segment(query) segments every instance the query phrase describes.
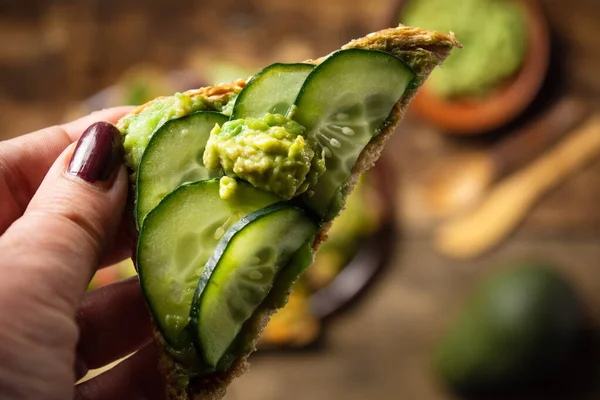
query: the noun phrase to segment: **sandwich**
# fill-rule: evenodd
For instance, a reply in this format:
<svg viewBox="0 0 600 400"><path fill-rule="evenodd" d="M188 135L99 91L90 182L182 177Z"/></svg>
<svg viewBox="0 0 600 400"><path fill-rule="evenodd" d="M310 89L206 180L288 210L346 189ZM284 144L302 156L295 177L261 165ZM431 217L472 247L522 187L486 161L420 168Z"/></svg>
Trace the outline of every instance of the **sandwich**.
<svg viewBox="0 0 600 400"><path fill-rule="evenodd" d="M292 285L311 263L334 218L343 210L345 201L361 174L373 166L412 100L433 69L446 59L453 48L462 46L453 36L399 25L352 41L322 58L291 64L275 63L264 68L249 78L161 97L144 104L119 121L135 206L134 211L139 237L135 261L142 289L154 322L154 336L161 350L159 366L165 378L168 399L222 399L230 382L248 368L247 361L271 315L285 305Z"/></svg>

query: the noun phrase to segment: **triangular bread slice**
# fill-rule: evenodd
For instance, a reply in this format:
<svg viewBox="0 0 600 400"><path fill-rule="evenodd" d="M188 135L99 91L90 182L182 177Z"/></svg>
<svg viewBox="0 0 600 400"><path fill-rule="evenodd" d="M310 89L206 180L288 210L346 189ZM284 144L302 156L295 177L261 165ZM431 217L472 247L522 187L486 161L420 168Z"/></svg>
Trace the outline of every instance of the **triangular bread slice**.
<svg viewBox="0 0 600 400"><path fill-rule="evenodd" d="M397 27L374 32L362 38L354 40L345 45L341 49L357 48L379 50L393 54L411 67L416 75L415 81L406 91L389 116L384 129L365 147L353 169L351 178L344 193L349 194L361 174L371 168L379 157L387 140L394 131L407 109L411 101L434 68L442 63L449 55L453 47L462 47L452 34L444 34L401 25ZM154 335L160 349L159 366L166 380L168 399L218 400L224 396L228 385L234 378L243 374L249 365L245 357L241 358L227 371L194 378L187 383L182 377L175 361L166 350L164 340L156 328ZM246 85L246 81L239 80L231 83L197 89L184 92L191 97L200 96L208 104L225 104ZM251 318L251 336L256 340L277 308L263 304ZM327 237L329 224L322 229L312 246L316 250ZM151 104L151 101L136 109L133 113L138 113ZM325 57L304 62L319 64Z"/></svg>

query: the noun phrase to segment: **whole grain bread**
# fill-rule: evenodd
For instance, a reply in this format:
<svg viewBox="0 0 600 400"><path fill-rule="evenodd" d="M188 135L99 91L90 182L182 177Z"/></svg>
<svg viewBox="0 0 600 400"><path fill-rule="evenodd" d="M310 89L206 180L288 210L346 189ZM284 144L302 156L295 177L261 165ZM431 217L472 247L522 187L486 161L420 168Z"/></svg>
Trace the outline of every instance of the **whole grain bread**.
<svg viewBox="0 0 600 400"><path fill-rule="evenodd" d="M447 34L399 25L398 27L381 30L352 41L345 45L341 49L356 48L379 50L389 52L402 60L414 70L416 78L393 109L382 130L365 148L360 155L352 171L352 176L345 186L343 192L346 197L352 190L360 175L372 167L380 156L385 144L402 118L411 101L434 68L442 63L449 55L453 47L462 47L452 33ZM171 400L217 400L223 397L230 382L245 372L249 366L245 356L237 360L230 369L224 372L191 379L187 385L182 383L182 373L177 363L166 350L165 342L156 328L154 335L160 349L159 367L166 381L167 398ZM225 103L245 86L245 80L238 80L231 83L191 90L184 93L193 96L201 96L208 101ZM268 298L245 326L248 336L254 338L253 346L272 315L276 310L274 303L269 304ZM318 249L322 242L326 240L330 223L321 230L313 244L314 251ZM317 59L304 61L309 63L318 64L328 56ZM149 102L137 108L133 113L139 113L152 102Z"/></svg>

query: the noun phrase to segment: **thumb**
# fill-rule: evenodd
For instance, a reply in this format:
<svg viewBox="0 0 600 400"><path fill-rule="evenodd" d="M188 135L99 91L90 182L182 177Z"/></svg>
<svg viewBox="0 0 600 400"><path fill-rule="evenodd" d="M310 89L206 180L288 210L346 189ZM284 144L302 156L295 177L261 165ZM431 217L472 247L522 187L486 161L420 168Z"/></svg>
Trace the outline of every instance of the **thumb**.
<svg viewBox="0 0 600 400"><path fill-rule="evenodd" d="M47 300L64 300L71 310L75 309L101 259L107 245L114 234L121 219L127 196L127 173L121 162L123 152L120 133L112 124L99 122L90 126L83 134L77 143L68 147L56 160L21 218L14 222L0 239L0 251L5 261L10 260L12 279L24 284L16 287L29 287L33 284Z"/></svg>

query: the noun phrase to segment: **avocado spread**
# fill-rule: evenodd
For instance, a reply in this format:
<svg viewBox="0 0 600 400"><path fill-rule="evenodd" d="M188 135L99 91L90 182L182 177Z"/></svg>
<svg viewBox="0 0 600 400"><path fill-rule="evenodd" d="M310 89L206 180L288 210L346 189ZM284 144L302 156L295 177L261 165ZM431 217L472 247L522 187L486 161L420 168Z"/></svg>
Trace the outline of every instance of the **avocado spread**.
<svg viewBox="0 0 600 400"><path fill-rule="evenodd" d="M235 93L229 100L221 109L221 113L229 117L231 117L235 103L236 100L239 94Z"/></svg>
<svg viewBox="0 0 600 400"><path fill-rule="evenodd" d="M524 16L516 1L498 0L411 0L401 15L402 24L445 32L453 31L465 47L453 52L444 63L443 68L436 69L429 78L427 86L438 95L444 97L467 96L484 96L496 87L498 83L514 74L521 67L525 56L527 40L526 24Z"/></svg>
<svg viewBox="0 0 600 400"><path fill-rule="evenodd" d="M228 107L227 103L223 104L219 102L211 102L201 96L191 96L184 93L176 93L175 95L156 99L138 113L129 115L120 120L117 125L119 129L124 136L124 146L127 166L136 172L143 153L155 131L165 123L170 120L186 116L197 111L227 111L232 105Z"/></svg>
<svg viewBox="0 0 600 400"><path fill-rule="evenodd" d="M158 98L140 112L136 114L132 114L120 120L117 126L123 134L127 133L124 138L124 146L126 157L126 162L129 167L136 171L143 153L152 135L156 129L169 120L182 117L196 111L206 110L208 107L203 98L198 96L192 97L182 93L178 93L173 96Z"/></svg>
<svg viewBox="0 0 600 400"><path fill-rule="evenodd" d="M228 121L221 126L217 125L211 132L203 158L205 166L212 169L222 167L226 175L246 180L254 186L276 194L286 199L290 199L306 191L310 185L314 185L325 170L324 153L317 150L317 144L303 136L306 129L296 122L280 114L267 114L261 118L250 118ZM228 190L222 188L221 192L227 194ZM222 185L230 182L221 180Z"/></svg>

